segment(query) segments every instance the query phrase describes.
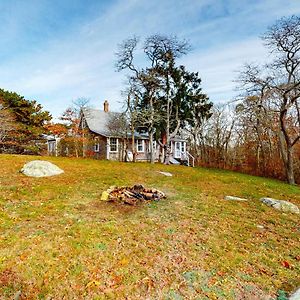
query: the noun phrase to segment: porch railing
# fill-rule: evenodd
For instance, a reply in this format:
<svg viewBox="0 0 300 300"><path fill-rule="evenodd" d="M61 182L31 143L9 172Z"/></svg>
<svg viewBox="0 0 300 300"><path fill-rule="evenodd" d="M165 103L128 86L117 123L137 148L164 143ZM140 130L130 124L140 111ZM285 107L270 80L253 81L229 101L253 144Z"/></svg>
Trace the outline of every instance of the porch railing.
<svg viewBox="0 0 300 300"><path fill-rule="evenodd" d="M187 151L183 152L181 152L181 158L182 160L186 160L187 161L187 165L193 167L194 167L195 163L195 158Z"/></svg>

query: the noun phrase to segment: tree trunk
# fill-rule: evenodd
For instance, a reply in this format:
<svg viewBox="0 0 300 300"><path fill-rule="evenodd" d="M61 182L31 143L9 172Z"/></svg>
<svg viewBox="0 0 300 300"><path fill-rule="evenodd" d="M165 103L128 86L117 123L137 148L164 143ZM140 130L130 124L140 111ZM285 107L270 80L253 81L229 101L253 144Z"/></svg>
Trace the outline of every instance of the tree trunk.
<svg viewBox="0 0 300 300"><path fill-rule="evenodd" d="M169 144L167 144L165 145L164 154L165 152L164 164L169 165L170 163L170 158L171 150Z"/></svg>
<svg viewBox="0 0 300 300"><path fill-rule="evenodd" d="M287 152L287 159L286 172L289 185L290 184L295 185L294 171L293 156L293 148L289 148Z"/></svg>
<svg viewBox="0 0 300 300"><path fill-rule="evenodd" d="M132 128L131 133L132 137L131 135L132 147L133 162L136 162L136 155L135 144L134 129L135 128Z"/></svg>
<svg viewBox="0 0 300 300"><path fill-rule="evenodd" d="M78 137L76 137L75 140L75 157L78 158L79 157L78 152L78 142L77 141Z"/></svg>
<svg viewBox="0 0 300 300"><path fill-rule="evenodd" d="M164 164L168 165L170 163L169 159L170 153L171 152L170 149L170 104L169 93L169 89L167 89L167 108L166 125L166 143L164 146Z"/></svg>
<svg viewBox="0 0 300 300"><path fill-rule="evenodd" d="M150 163L153 164L155 163L155 155L153 147L153 142L154 128L153 130L154 124L154 116L153 99L151 95L150 100L150 113L151 111L150 120L149 136L150 150Z"/></svg>
<svg viewBox="0 0 300 300"><path fill-rule="evenodd" d="M293 148L287 143L283 132L281 131L280 130L279 136L279 140L281 153L284 166L285 170L286 176L288 183L293 185L295 184L293 160Z"/></svg>
<svg viewBox="0 0 300 300"><path fill-rule="evenodd" d="M152 129L149 133L149 139L150 155L150 163L153 164L155 163L154 151L153 144L154 140L153 142L153 131Z"/></svg>

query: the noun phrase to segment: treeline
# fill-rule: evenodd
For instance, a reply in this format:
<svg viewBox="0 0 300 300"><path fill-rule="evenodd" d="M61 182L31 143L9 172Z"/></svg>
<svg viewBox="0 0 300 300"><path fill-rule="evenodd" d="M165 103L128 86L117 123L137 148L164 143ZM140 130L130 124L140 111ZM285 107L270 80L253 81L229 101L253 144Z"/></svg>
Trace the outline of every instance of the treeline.
<svg viewBox="0 0 300 300"><path fill-rule="evenodd" d="M272 119L267 122L260 123L260 119L256 119L256 112L249 111L242 106L226 105L221 106L214 106L212 117L201 125L196 135L191 138L191 152L196 158L196 164L200 166L228 169L242 172L254 175L276 178L282 180L287 180L287 175L284 164L280 147L279 135L278 120ZM297 143L293 150L293 166L295 182L300 184L300 143ZM244 101L249 102L253 105L257 99L249 98Z"/></svg>
<svg viewBox="0 0 300 300"><path fill-rule="evenodd" d="M45 140L41 140L41 135L47 132L45 125L52 118L49 112L43 110L42 106L33 100L28 100L16 93L7 91L0 89L0 153L32 154L41 154L45 149Z"/></svg>
<svg viewBox="0 0 300 300"><path fill-rule="evenodd" d="M263 41L270 51L271 60L262 66L251 64L246 65L241 71L238 79L239 87L242 92L241 96L231 106L215 107L211 119L203 121L196 134L192 135L193 150L198 160L198 164L222 168L228 168L258 175L268 176L286 180L291 184L300 181L300 55L300 18L296 16L283 18L274 24L262 37Z"/></svg>

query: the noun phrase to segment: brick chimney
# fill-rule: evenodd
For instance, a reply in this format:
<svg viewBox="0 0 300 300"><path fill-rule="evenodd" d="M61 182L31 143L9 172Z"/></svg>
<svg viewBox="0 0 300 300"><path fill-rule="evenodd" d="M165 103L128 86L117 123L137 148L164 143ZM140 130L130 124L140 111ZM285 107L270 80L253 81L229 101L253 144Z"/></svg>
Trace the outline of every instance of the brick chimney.
<svg viewBox="0 0 300 300"><path fill-rule="evenodd" d="M107 100L105 100L104 103L104 112L108 112L109 110L109 104Z"/></svg>

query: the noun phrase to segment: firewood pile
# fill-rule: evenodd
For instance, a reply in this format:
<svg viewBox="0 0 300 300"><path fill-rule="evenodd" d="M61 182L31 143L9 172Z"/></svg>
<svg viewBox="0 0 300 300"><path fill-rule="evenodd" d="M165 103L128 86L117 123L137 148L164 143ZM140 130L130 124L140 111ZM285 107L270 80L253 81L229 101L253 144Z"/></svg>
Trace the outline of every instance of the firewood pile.
<svg viewBox="0 0 300 300"><path fill-rule="evenodd" d="M135 185L131 187L121 186L123 187L111 187L106 191L102 193L101 200L106 200L112 202L122 203L130 205L135 205L142 202L153 201L158 201L167 197L163 192L156 189L150 188L151 189L146 188L142 185Z"/></svg>

